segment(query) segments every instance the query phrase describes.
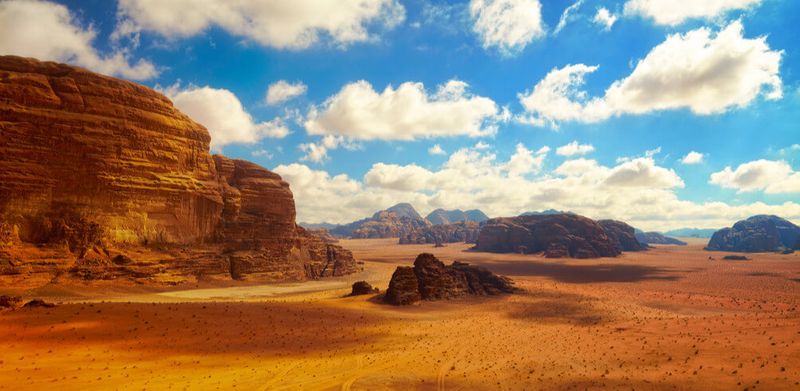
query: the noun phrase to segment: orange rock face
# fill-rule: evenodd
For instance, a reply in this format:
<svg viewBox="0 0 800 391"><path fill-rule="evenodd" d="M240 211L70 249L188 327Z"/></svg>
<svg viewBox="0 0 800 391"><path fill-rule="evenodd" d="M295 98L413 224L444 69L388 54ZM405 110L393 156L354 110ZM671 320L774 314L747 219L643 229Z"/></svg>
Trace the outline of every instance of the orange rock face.
<svg viewBox="0 0 800 391"><path fill-rule="evenodd" d="M208 154L210 137L206 129L177 110L168 99L150 88L65 65L11 56L0 56L0 272L41 273L65 269L82 276L153 278L158 275L191 276L229 275L237 279L261 273L266 279L294 280L355 272L355 264L348 250L325 243L295 225L295 206L289 186L278 175L252 163ZM110 260L121 253L134 261L118 266Z"/></svg>

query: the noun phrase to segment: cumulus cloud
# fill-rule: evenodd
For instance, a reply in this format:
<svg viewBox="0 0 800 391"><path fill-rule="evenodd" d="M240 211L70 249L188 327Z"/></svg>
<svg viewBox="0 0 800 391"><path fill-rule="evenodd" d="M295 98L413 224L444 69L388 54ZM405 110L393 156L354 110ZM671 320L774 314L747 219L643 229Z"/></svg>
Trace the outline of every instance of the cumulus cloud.
<svg viewBox="0 0 800 391"><path fill-rule="evenodd" d="M92 44L96 37L96 33L92 26L83 27L66 6L46 1L27 1L15 0L0 2L0 54L11 54L39 59L71 63L100 73L119 76L135 80L146 80L159 75L156 67L147 60L138 60L135 64L131 64L128 54L120 50L102 56Z"/></svg>
<svg viewBox="0 0 800 391"><path fill-rule="evenodd" d="M544 28L541 13L541 5L539 0L471 0L469 7L470 14L474 22L473 29L481 39L483 47L487 49L494 48L504 55L511 55L521 50L535 39L544 36Z"/></svg>
<svg viewBox="0 0 800 391"><path fill-rule="evenodd" d="M468 93L468 85L463 81L452 80L440 86L434 94L426 91L422 83L405 82L396 89L389 85L381 92L375 91L370 83L361 80L344 86L337 94L327 99L320 107L313 106L306 117L305 128L310 135L335 135L364 140L411 140L423 138L466 135L472 137L495 135L498 121L504 121L508 111L501 111L493 100Z"/></svg>
<svg viewBox="0 0 800 391"><path fill-rule="evenodd" d="M446 155L446 151L444 149L443 150L439 144L434 145L428 149L428 153L431 155Z"/></svg>
<svg viewBox="0 0 800 391"><path fill-rule="evenodd" d="M597 11L592 21L604 28L602 30L609 31L618 18L609 12L609 10L604 7L600 7Z"/></svg>
<svg viewBox="0 0 800 391"><path fill-rule="evenodd" d="M556 154L563 156L584 155L594 151L594 147L590 144L580 144L576 141L573 141L556 149Z"/></svg>
<svg viewBox="0 0 800 391"><path fill-rule="evenodd" d="M268 88L265 97L265 102L269 105L274 105L279 104L304 94L307 90L307 86L303 82L290 83L284 80L280 80L268 86Z"/></svg>
<svg viewBox="0 0 800 391"><path fill-rule="evenodd" d="M522 143L518 143L515 152L511 157L504 167L510 176L519 176L531 173L535 173L540 171L543 165L544 160L549 151L549 147L542 147L534 154L531 150L527 149Z"/></svg>
<svg viewBox="0 0 800 391"><path fill-rule="evenodd" d="M794 171L786 161L774 161L761 159L739 165L735 170L728 166L723 170L712 174L709 182L724 188L735 189L739 192L763 191L768 194L795 193L800 192L800 171Z"/></svg>
<svg viewBox="0 0 800 391"><path fill-rule="evenodd" d="M239 36L266 46L284 49L304 49L318 42L325 37L335 44L343 45L375 39L367 27L374 26L389 29L401 23L405 17L405 8L396 0L338 0L296 1L272 0L258 1L236 0L205 0L201 6L193 0L120 0L118 7L119 22L115 35L119 37L135 35L143 31L151 31L169 38L180 38L194 36L213 26L218 27L234 35Z"/></svg>
<svg viewBox="0 0 800 391"><path fill-rule="evenodd" d="M517 117L518 122L541 126L548 125L555 126L562 121L597 122L615 116L626 114L643 114L663 110L688 109L699 115L710 115L724 112L732 108L747 106L759 96L773 100L782 98L782 83L778 72L783 51L771 51L764 37L744 38L742 23L736 20L714 35L707 27L668 36L666 40L651 50L645 58L639 61L630 75L623 79L613 82L602 97L590 97L580 89L585 80L585 75L597 71L598 67L581 64L570 65L550 71L531 91L519 94L520 101L527 113Z"/></svg>
<svg viewBox="0 0 800 391"><path fill-rule="evenodd" d="M302 164L281 165L274 170L288 181L295 196L299 221L345 223L362 218L401 201L410 202L424 214L436 208L480 209L492 216L512 216L527 211L548 209L569 210L595 218L612 218L624 220L637 227L649 230L669 229L683 226L722 227L754 214L778 214L796 221L800 220L800 204L793 201L773 206L759 202L734 206L721 202L700 203L680 200L674 191L684 186L682 179L672 170L658 166L652 158L640 157L612 166L604 166L594 160L582 158L567 160L550 172L538 171L537 175L519 175L518 167L536 167L527 156L538 154L522 145L509 160L501 161L492 153L472 148L457 149L438 169L429 169L413 164L406 165L375 163L362 179L312 169Z"/></svg>
<svg viewBox="0 0 800 391"><path fill-rule="evenodd" d="M342 146L347 150L356 150L360 148L359 144L353 140L343 136L327 135L317 142L303 143L297 147L306 154L300 159L303 161L310 161L316 163L325 163L328 159L328 152L337 149Z"/></svg>
<svg viewBox="0 0 800 391"><path fill-rule="evenodd" d="M702 163L704 158L704 154L695 151L691 151L681 159L681 163L685 165L694 165Z"/></svg>
<svg viewBox="0 0 800 391"><path fill-rule="evenodd" d="M278 118L265 122L256 122L244 108L238 98L230 90L207 87L190 86L183 88L176 84L163 91L166 96L170 98L178 109L208 129L211 136L211 148L218 151L225 145L238 143L251 144L265 138L282 138L289 134L289 130L284 124L282 119Z"/></svg>
<svg viewBox="0 0 800 391"><path fill-rule="evenodd" d="M573 18L574 20L574 14L577 10L582 4L584 0L577 0L576 2L566 8L562 13L560 17L557 25L553 32L554 35L558 34Z"/></svg>
<svg viewBox="0 0 800 391"><path fill-rule="evenodd" d="M682 23L689 19L711 19L722 15L730 11L745 9L759 5L762 0L705 0L701 1L693 0L628 0L624 6L624 15L629 16L637 15L648 18L653 19L656 24L674 26Z"/></svg>

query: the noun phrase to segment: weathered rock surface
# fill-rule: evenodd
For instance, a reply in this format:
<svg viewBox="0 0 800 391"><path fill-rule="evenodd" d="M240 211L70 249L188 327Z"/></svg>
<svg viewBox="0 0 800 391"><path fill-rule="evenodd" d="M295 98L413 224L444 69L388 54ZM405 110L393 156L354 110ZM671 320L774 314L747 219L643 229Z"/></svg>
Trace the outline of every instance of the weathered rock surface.
<svg viewBox="0 0 800 391"><path fill-rule="evenodd" d="M384 299L388 303L396 305L406 305L422 300L432 300L451 299L471 295L485 296L516 292L512 281L506 277L498 276L483 268L456 261L450 266L445 265L433 255L428 253L422 253L416 259L413 267L398 267L393 275Z"/></svg>
<svg viewBox="0 0 800 391"><path fill-rule="evenodd" d="M334 237L327 229L323 228L306 228L306 231L310 234L317 237L326 243L337 243L340 241Z"/></svg>
<svg viewBox="0 0 800 391"><path fill-rule="evenodd" d="M386 210L376 212L372 217L360 220L346 225L338 226L330 231L333 235L363 239L370 238L398 238L407 233L413 232L430 226L432 224L421 217L411 205L406 203L400 203Z"/></svg>
<svg viewBox="0 0 800 391"><path fill-rule="evenodd" d="M425 227L420 229L408 230L402 233L398 244L433 244L456 243L462 242L469 243L476 243L480 231L480 227L479 223L471 221L463 221L458 223L434 225Z"/></svg>
<svg viewBox="0 0 800 391"><path fill-rule="evenodd" d="M427 215L426 219L435 225L444 224L450 224L465 221L471 221L480 223L489 219L482 211L476 209L464 211L459 209L453 210L436 209Z"/></svg>
<svg viewBox="0 0 800 391"><path fill-rule="evenodd" d="M615 220L598 220L597 223L601 225L610 239L613 241L618 251L642 251L648 249L645 244L640 243L635 234L635 229L626 223Z"/></svg>
<svg viewBox="0 0 800 391"><path fill-rule="evenodd" d="M545 257L554 258L568 257L579 258L614 257L621 253L600 224L588 218L574 214L565 214L541 215L531 215L508 218L496 218L488 220L482 228L475 248L480 251L506 253L510 252L523 253L544 253Z"/></svg>
<svg viewBox="0 0 800 391"><path fill-rule="evenodd" d="M636 232L636 237L641 243L646 244L653 244L676 245L687 245L687 243L678 239L666 236L658 232L645 232L638 230Z"/></svg>
<svg viewBox="0 0 800 391"><path fill-rule="evenodd" d="M371 286L372 285L365 281L358 281L353 283L351 292L350 296L365 295L379 293L379 289Z"/></svg>
<svg viewBox="0 0 800 391"><path fill-rule="evenodd" d="M145 282L177 283L215 276L239 278L256 277L271 280L298 280L351 273L356 268L350 252L313 236L295 225L295 206L289 186L278 175L252 163L209 154L209 132L176 109L168 99L150 88L65 65L11 56L0 56L0 255L0 273L18 281L67 275L88 280L129 278Z"/></svg>
<svg viewBox="0 0 800 391"><path fill-rule="evenodd" d="M724 228L714 233L705 250L718 251L757 252L765 252L782 251L786 249L800 249L800 227L786 220L774 215L757 215L738 222L729 228Z"/></svg>

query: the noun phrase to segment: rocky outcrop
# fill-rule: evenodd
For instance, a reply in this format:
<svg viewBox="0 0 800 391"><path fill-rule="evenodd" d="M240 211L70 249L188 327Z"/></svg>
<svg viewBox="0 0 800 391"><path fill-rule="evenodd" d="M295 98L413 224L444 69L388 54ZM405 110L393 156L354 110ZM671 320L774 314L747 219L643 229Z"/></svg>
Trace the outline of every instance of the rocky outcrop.
<svg viewBox="0 0 800 391"><path fill-rule="evenodd" d="M327 229L323 228L306 228L306 231L310 234L317 237L326 243L338 243L339 240L334 237Z"/></svg>
<svg viewBox="0 0 800 391"><path fill-rule="evenodd" d="M355 264L348 250L325 242L295 225L295 204L288 184L276 174L250 162L209 155L209 132L176 109L168 99L150 88L65 65L11 56L0 56L0 241L0 274L21 276L67 276L95 280L127 278L147 282L173 283L211 277L262 278L269 280L299 280L354 272Z"/></svg>
<svg viewBox="0 0 800 391"><path fill-rule="evenodd" d="M458 298L469 295L487 296L514 292L513 282L506 277L498 276L483 268L456 261L451 266L446 266L432 254L423 253L416 258L413 268L407 267L398 267L393 275L384 299L388 303L396 305L406 305L422 300L437 300Z"/></svg>
<svg viewBox="0 0 800 391"><path fill-rule="evenodd" d="M365 295L379 293L379 289L371 286L372 285L365 281L358 281L354 283L353 282L350 296Z"/></svg>
<svg viewBox="0 0 800 391"><path fill-rule="evenodd" d="M626 223L615 220L600 220L596 222L601 225L610 239L611 239L618 251L642 251L647 249L647 246L641 243L636 237L634 228Z"/></svg>
<svg viewBox="0 0 800 391"><path fill-rule="evenodd" d="M457 223L428 226L420 229L408 230L401 235L399 240L399 244L433 244L456 243L462 242L469 243L476 243L480 231L480 227L479 223L470 221L463 221Z"/></svg>
<svg viewBox="0 0 800 391"><path fill-rule="evenodd" d="M373 238L398 238L407 233L414 232L428 227L432 224L421 217L411 205L406 203L400 203L386 210L376 212L372 217L361 220L345 225L339 226L331 230L331 233L338 236L362 239Z"/></svg>
<svg viewBox="0 0 800 391"><path fill-rule="evenodd" d="M637 239L644 244L652 244L675 245L687 245L687 243L683 241L670 237L669 237L657 232L645 232L637 230L635 234Z"/></svg>
<svg viewBox="0 0 800 391"><path fill-rule="evenodd" d="M459 209L453 210L436 209L427 215L426 219L435 225L457 223L455 222L470 221L480 223L489 219L482 211L476 209L472 210L463 211Z"/></svg>
<svg viewBox="0 0 800 391"><path fill-rule="evenodd" d="M729 228L724 228L714 233L705 250L718 251L757 252L765 252L782 251L786 249L800 249L800 227L782 218L772 215L757 215L738 222Z"/></svg>
<svg viewBox="0 0 800 391"><path fill-rule="evenodd" d="M621 254L616 245L609 237L601 225L587 217L569 214L537 215L531 215L508 218L497 218L488 220L481 229L475 249L481 251L505 253L513 252L526 254L531 253L543 253L546 257L553 258L569 257L580 258L613 257Z"/></svg>

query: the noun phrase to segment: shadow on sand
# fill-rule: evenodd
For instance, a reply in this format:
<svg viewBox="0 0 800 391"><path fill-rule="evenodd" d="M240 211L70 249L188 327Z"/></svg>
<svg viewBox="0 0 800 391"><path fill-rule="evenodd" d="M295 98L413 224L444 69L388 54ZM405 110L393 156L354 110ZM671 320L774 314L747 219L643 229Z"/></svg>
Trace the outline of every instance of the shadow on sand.
<svg viewBox="0 0 800 391"><path fill-rule="evenodd" d="M503 261L484 264L494 272L510 276L537 276L546 277L560 282L573 283L637 282L647 280L655 280L674 281L680 278L673 270L664 268L640 265L618 264L592 264L580 265L564 263L531 261L524 262L516 261Z"/></svg>

